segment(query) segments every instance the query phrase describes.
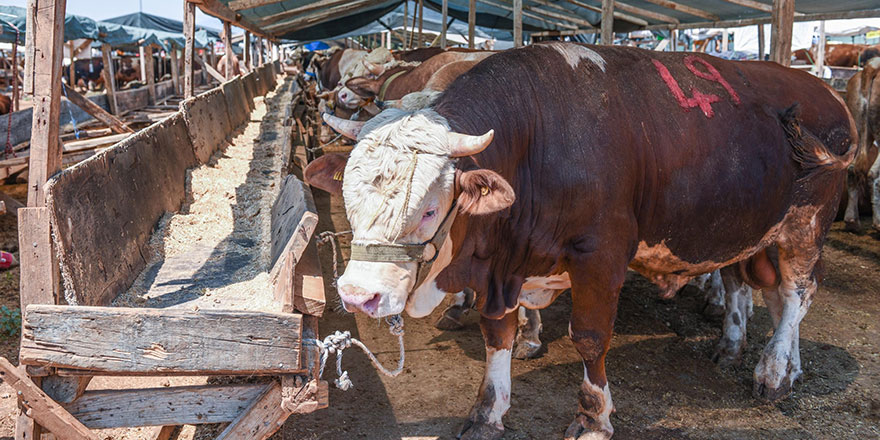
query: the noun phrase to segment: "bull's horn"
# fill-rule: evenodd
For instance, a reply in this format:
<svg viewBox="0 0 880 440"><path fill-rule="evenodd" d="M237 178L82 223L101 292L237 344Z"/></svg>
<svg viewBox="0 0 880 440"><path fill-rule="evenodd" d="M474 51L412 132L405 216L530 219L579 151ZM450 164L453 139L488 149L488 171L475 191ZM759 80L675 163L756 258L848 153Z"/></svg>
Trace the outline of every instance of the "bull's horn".
<svg viewBox="0 0 880 440"><path fill-rule="evenodd" d="M450 153L448 154L452 157L462 157L476 154L487 148L492 141L494 136L494 130L490 130L484 134L479 136L473 135L468 135L452 132L448 134Z"/></svg>
<svg viewBox="0 0 880 440"><path fill-rule="evenodd" d="M373 75L378 76L382 74L385 70L384 65L378 65L370 62L363 58L362 62L364 65Z"/></svg>
<svg viewBox="0 0 880 440"><path fill-rule="evenodd" d="M353 140L357 140L358 135L365 123L365 121L355 121L344 119L325 113L323 115L323 120L336 131L344 136Z"/></svg>

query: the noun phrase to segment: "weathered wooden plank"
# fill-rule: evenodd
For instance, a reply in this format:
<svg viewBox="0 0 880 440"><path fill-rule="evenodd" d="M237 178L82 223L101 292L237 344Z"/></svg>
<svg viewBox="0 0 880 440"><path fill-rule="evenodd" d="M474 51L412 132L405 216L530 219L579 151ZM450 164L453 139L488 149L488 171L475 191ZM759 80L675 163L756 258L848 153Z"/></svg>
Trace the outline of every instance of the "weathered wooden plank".
<svg viewBox="0 0 880 440"><path fill-rule="evenodd" d="M322 316L326 303L323 276L318 253L316 237L312 237L312 239L296 264L294 270L293 303L293 308L305 314L317 316Z"/></svg>
<svg viewBox="0 0 880 440"><path fill-rule="evenodd" d="M209 160L213 153L227 144L227 137L231 131L232 125L229 116L225 97L221 88L215 88L196 97L188 99L182 102L181 106L195 153L199 163L204 163Z"/></svg>
<svg viewBox="0 0 880 440"><path fill-rule="evenodd" d="M208 73L216 80L221 83L226 81L226 78L215 69L210 64L205 62L202 58L195 58L204 70Z"/></svg>
<svg viewBox="0 0 880 440"><path fill-rule="evenodd" d="M196 4L189 2L184 2L184 27L183 31L185 35L184 62L184 98L193 98L195 87L194 80L194 75L195 49L194 45L195 23L195 12Z"/></svg>
<svg viewBox="0 0 880 440"><path fill-rule="evenodd" d="M183 117L178 113L131 136L104 152L97 158L68 169L51 180L48 185L49 203L64 276L67 302L89 305L105 305L110 303L120 291L127 288L144 267L149 256L148 241L155 224L165 211L177 211L185 196L186 170L197 163Z"/></svg>
<svg viewBox="0 0 880 440"><path fill-rule="evenodd" d="M791 56L792 34L794 16L795 12L794 8L795 0L773 0L771 23L771 37L770 60L787 67L791 65Z"/></svg>
<svg viewBox="0 0 880 440"><path fill-rule="evenodd" d="M68 411L88 428L95 429L126 427L194 424L225 423L234 420L260 395L264 392L268 384L255 384L227 385L211 385L134 389L89 391L74 403L64 406Z"/></svg>
<svg viewBox="0 0 880 440"><path fill-rule="evenodd" d="M153 49L151 45L143 47L141 64L143 69L146 69L145 83L150 97L150 103L152 104L156 103L157 98L155 86L155 73L154 66Z"/></svg>
<svg viewBox="0 0 880 440"><path fill-rule="evenodd" d="M282 386L275 381L251 405L218 436L215 440L233 440L244 439L262 440L267 438L277 431L291 414L282 407Z"/></svg>
<svg viewBox="0 0 880 440"><path fill-rule="evenodd" d="M179 69L178 52L176 47L172 47L170 53L170 57L172 78L172 82L174 89L174 94L180 94Z"/></svg>
<svg viewBox="0 0 880 440"><path fill-rule="evenodd" d="M0 358L0 378L20 394L20 403L26 410L26 414L42 426L65 439L76 440L80 439L89 440L97 440L100 438L90 431L72 416L62 407L48 396L34 383L28 377L23 368L17 368L4 358Z"/></svg>
<svg viewBox="0 0 880 440"><path fill-rule="evenodd" d="M272 209L272 221L270 259L270 280L273 286L275 301L281 305L282 311L292 311L294 307L295 275L296 267L312 236L318 220L317 212L309 187L294 176L289 174L284 180L281 191Z"/></svg>
<svg viewBox="0 0 880 440"><path fill-rule="evenodd" d="M148 90L145 88L137 88L139 89L123 90L116 92L117 106L117 110L120 114L124 112L138 109L150 105L150 98Z"/></svg>
<svg viewBox="0 0 880 440"><path fill-rule="evenodd" d="M73 89L66 86L62 85L65 89L66 97L73 103L81 108L94 117L108 126L112 130L117 133L133 133L134 131L123 122L113 115L80 94Z"/></svg>
<svg viewBox="0 0 880 440"><path fill-rule="evenodd" d="M601 44L606 45L613 45L614 34L613 33L614 9L614 0L602 0L601 15Z"/></svg>
<svg viewBox="0 0 880 440"><path fill-rule="evenodd" d="M116 98L115 69L112 60L111 48L109 44L104 43L101 46L103 66L104 66L101 73L104 81L108 102L109 110L111 114L118 114L118 108Z"/></svg>
<svg viewBox="0 0 880 440"><path fill-rule="evenodd" d="M50 209L45 207L27 207L18 210L18 225L21 267L20 280L20 297L22 310L29 304L55 304L58 294L57 290L58 282L56 264L52 250L50 222Z"/></svg>
<svg viewBox="0 0 880 440"><path fill-rule="evenodd" d="M231 24L229 21L223 20L223 26L222 39L224 43L225 58L224 73L225 80L232 80L234 69L234 62L235 56L231 53L233 52L231 40L232 39L231 32Z"/></svg>
<svg viewBox="0 0 880 440"><path fill-rule="evenodd" d="M198 310L63 306L45 305L31 305L24 312L20 361L26 365L44 365L93 371L169 374L199 372L217 374L268 374L297 372L300 368L301 315L294 314L220 310Z"/></svg>

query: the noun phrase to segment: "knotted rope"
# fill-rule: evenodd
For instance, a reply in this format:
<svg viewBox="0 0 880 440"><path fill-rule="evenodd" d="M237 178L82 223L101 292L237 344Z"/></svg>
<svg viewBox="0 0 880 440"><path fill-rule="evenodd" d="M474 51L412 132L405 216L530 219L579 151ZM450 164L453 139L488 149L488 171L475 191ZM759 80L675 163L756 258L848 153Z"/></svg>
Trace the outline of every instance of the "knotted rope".
<svg viewBox="0 0 880 440"><path fill-rule="evenodd" d="M403 370L405 359L405 350L403 338L404 334L404 324L401 315L396 315L385 318L389 326L389 332L393 335L398 337L399 347L399 359L397 369L389 370L381 364L374 354L359 340L352 337L349 331L337 331L325 337L323 341L316 339L305 339L303 343L310 343L316 345L321 352L319 375L318 380L322 377L328 359L331 354L336 354L336 368L338 377L334 382L335 386L345 392L353 386L347 371L342 369L343 351L353 345L358 347L367 354L375 368L385 375L391 377L397 377Z"/></svg>

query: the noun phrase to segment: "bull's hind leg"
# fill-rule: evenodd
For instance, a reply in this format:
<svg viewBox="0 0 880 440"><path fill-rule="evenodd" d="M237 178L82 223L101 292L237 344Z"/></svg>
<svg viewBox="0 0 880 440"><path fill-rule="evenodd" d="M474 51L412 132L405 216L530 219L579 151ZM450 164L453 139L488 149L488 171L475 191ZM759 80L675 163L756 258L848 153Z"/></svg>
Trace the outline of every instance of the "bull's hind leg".
<svg viewBox="0 0 880 440"><path fill-rule="evenodd" d="M536 357L541 348L540 334L542 329L540 310L520 307L518 315L519 317L519 328L515 343L513 356L518 359L527 359Z"/></svg>
<svg viewBox="0 0 880 440"><path fill-rule="evenodd" d="M725 292L721 275L719 269L709 274L701 276L698 285L699 288L705 292L703 311L704 316L711 319L722 317L725 313Z"/></svg>
<svg viewBox="0 0 880 440"><path fill-rule="evenodd" d="M815 273L815 269L820 256L820 248L831 219L827 212L792 219L791 224L785 227L777 242L779 272L781 281L778 287L763 290L765 301L775 326L774 334L765 347L754 373L755 384L754 391L757 397L770 401L781 400L790 394L793 384L802 374L799 350L799 326L809 308L818 286Z"/></svg>
<svg viewBox="0 0 880 440"><path fill-rule="evenodd" d="M730 365L737 364L740 360L742 351L746 342L746 330L752 302L752 289L742 281L736 272L736 268L731 265L720 270L720 277L723 283L723 288L725 299L723 326L723 333L712 360L722 365Z"/></svg>
<svg viewBox="0 0 880 440"><path fill-rule="evenodd" d="M511 356L511 351L517 327L518 315L514 313L510 313L498 320L494 320L481 317L480 325L486 344L486 369L476 402L471 411L467 421L459 434L458 438L469 440L492 440L501 438L504 431L502 418L510 406L511 382L510 374Z"/></svg>
<svg viewBox="0 0 880 440"><path fill-rule="evenodd" d="M605 371L605 358L610 346L614 322L616 317L619 291L625 279L626 263L621 264L617 258L595 258L572 277L572 313L569 332L572 341L583 360L584 370L584 378L578 393L578 412L564 435L566 440L597 440L610 438L614 431L610 421L610 415L614 408Z"/></svg>
<svg viewBox="0 0 880 440"><path fill-rule="evenodd" d="M471 289L467 288L463 291L452 294L453 298L453 303L445 309L442 315L435 324L436 328L447 331L454 330L458 330L464 327L462 319L469 309L473 306L474 298L474 293Z"/></svg>
<svg viewBox="0 0 880 440"><path fill-rule="evenodd" d="M880 177L878 177L873 180L872 185L872 214L873 222L872 222L874 230L880 231ZM880 163L880 160L877 161Z"/></svg>

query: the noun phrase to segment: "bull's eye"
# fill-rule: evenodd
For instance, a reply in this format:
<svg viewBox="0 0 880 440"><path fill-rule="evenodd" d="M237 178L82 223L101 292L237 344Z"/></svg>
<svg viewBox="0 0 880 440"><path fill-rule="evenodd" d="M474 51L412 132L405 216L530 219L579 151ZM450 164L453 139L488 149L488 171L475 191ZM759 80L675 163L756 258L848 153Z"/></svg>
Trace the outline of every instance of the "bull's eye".
<svg viewBox="0 0 880 440"><path fill-rule="evenodd" d="M435 209L431 209L431 210L426 211L423 216L423 220L424 219L432 218L436 213L436 211Z"/></svg>

